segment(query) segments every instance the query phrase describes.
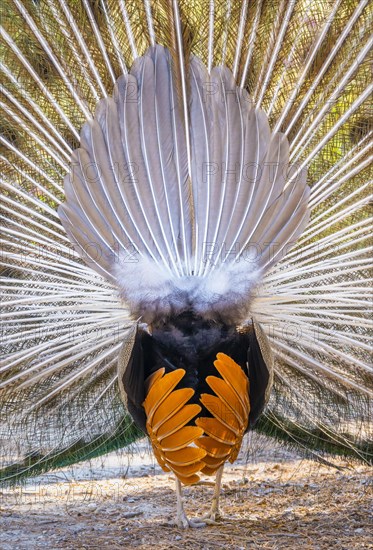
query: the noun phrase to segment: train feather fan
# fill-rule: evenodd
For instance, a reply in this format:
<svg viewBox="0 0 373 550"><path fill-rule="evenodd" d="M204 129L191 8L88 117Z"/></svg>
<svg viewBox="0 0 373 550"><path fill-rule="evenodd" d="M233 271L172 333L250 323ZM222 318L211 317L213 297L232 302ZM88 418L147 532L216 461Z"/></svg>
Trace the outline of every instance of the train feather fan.
<svg viewBox="0 0 373 550"><path fill-rule="evenodd" d="M2 342L3 352L0 367L0 478L6 483L17 483L22 478L125 447L147 432L160 466L177 477L178 526L199 526L203 520L189 520L182 509L181 484L195 483L202 474L216 474L218 495L224 461L235 461L244 433L250 428L279 439L320 460L333 453L371 462L372 367L369 363L370 343L371 248L369 203L371 178L370 73L372 8L367 0L240 2L221 0L198 2L152 0L79 2L5 0L1 7L1 98ZM214 521L218 514L216 497L206 522Z"/></svg>

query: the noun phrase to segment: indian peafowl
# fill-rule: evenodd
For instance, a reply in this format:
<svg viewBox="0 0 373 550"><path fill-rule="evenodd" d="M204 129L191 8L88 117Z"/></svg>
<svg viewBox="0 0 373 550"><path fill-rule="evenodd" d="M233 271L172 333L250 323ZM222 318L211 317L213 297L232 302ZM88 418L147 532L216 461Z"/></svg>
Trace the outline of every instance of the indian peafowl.
<svg viewBox="0 0 373 550"><path fill-rule="evenodd" d="M322 453L336 453L370 461L369 425L372 400L372 371L369 361L370 254L369 229L370 142L371 137L369 97L372 8L367 0L209 0L80 0L3 0L1 9L2 133L2 341L4 352L0 370L1 479L8 482L123 447L147 432L160 467L175 474L177 482L177 524L187 528L216 520L223 463L235 460L245 431L252 428L280 439L321 460ZM180 486L197 482L201 474L217 475L214 498L209 518L188 520L183 509Z"/></svg>

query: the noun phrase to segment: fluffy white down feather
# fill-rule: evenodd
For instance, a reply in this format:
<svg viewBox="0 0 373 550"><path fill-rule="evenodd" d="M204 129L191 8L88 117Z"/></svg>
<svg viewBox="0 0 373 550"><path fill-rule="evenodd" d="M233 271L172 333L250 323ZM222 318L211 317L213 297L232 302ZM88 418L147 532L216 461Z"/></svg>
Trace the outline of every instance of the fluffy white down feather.
<svg viewBox="0 0 373 550"><path fill-rule="evenodd" d="M140 256L136 262L129 262L119 258L115 268L115 275L121 297L129 307L132 315L143 322L150 324L164 321L185 311L193 310L195 314L207 319L219 321L228 324L238 324L247 317L254 288L261 281L261 271L254 260L250 258L237 262L223 264L207 276L194 276L174 277L158 264L152 260Z"/></svg>

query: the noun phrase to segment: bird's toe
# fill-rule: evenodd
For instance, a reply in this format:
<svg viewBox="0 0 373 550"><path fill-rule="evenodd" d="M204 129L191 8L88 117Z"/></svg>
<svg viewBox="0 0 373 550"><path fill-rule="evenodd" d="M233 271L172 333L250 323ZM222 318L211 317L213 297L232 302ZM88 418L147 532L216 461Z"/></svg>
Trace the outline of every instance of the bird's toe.
<svg viewBox="0 0 373 550"><path fill-rule="evenodd" d="M206 514L206 515L198 517L191 518L190 522L191 521L192 521L197 524L204 526L209 525L216 525L217 523L216 519L219 519L217 515L213 514Z"/></svg>
<svg viewBox="0 0 373 550"><path fill-rule="evenodd" d="M204 519L204 518L195 517L189 519L189 526L193 528L199 528L204 527L208 524L207 523Z"/></svg>
<svg viewBox="0 0 373 550"><path fill-rule="evenodd" d="M189 527L189 523L188 519L185 514L181 514L179 515L178 515L175 522L177 526L178 527L182 529L188 528Z"/></svg>
<svg viewBox="0 0 373 550"><path fill-rule="evenodd" d="M177 515L175 523L177 527L181 529L194 528L199 528L204 527L206 526L208 522L203 518L197 517L192 518L188 518L185 513L182 513Z"/></svg>
<svg viewBox="0 0 373 550"><path fill-rule="evenodd" d="M190 527L192 527L194 526L189 523L191 523L183 510L182 512L177 514L176 520L175 523L178 528L182 529L186 529Z"/></svg>

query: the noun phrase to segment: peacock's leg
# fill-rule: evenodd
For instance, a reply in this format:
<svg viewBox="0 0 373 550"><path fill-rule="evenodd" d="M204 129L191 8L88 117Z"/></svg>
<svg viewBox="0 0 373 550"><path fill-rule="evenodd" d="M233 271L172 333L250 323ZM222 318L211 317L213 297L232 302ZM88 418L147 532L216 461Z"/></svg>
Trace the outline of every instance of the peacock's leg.
<svg viewBox="0 0 373 550"><path fill-rule="evenodd" d="M182 491L182 486L180 481L176 476L176 484L177 506L177 510L176 525L180 528L190 528L188 527L196 528L203 527L207 524L202 518L198 518L188 519L184 509Z"/></svg>
<svg viewBox="0 0 373 550"><path fill-rule="evenodd" d="M177 507L177 514L176 523L179 528L185 528L189 527L189 522L185 512L183 502L181 482L176 478L175 477L176 485Z"/></svg>
<svg viewBox="0 0 373 550"><path fill-rule="evenodd" d="M220 517L219 506L219 502L221 489L221 485L224 466L224 463L217 472L216 477L214 489L214 493L212 502L210 512L208 516L210 520L215 521Z"/></svg>
<svg viewBox="0 0 373 550"><path fill-rule="evenodd" d="M210 510L207 514L201 517L197 517L190 520L195 523L199 523L202 525L207 525L216 524L216 519L225 519L220 515L219 508L219 503L221 487L222 478L224 466L223 464L218 470L216 475L213 498Z"/></svg>

